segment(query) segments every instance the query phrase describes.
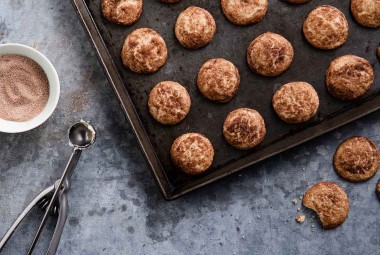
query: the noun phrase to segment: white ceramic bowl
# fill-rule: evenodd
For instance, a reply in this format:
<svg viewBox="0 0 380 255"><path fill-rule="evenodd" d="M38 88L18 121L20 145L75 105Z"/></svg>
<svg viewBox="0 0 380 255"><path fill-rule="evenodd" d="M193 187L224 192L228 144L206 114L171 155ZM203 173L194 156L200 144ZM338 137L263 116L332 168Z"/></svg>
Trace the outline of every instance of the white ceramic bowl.
<svg viewBox="0 0 380 255"><path fill-rule="evenodd" d="M56 71L54 67L51 63L43 54L36 50L30 47L19 44L9 43L0 45L0 55L15 54L24 56L29 58L37 62L44 71L47 76L49 84L49 96L48 101L43 111L38 115L32 119L28 121L22 122L17 122L5 120L0 118L0 132L13 133L17 133L27 131L32 129L40 125L46 121L51 115L54 111L56 107L59 100L60 90L60 85L58 76Z"/></svg>

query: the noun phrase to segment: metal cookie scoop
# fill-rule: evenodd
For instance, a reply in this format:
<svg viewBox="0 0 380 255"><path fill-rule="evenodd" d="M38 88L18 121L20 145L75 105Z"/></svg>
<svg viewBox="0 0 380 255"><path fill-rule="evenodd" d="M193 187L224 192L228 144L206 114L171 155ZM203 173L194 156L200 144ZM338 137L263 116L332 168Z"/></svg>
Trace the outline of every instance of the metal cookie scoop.
<svg viewBox="0 0 380 255"><path fill-rule="evenodd" d="M36 244L49 215L58 215L58 217L55 230L48 249L47 254L50 255L55 254L58 246L63 229L67 216L68 207L67 198L67 192L70 188L70 178L75 168L83 150L91 146L94 142L96 137L96 133L93 127L88 123L82 120L79 122L74 124L69 130L68 134L70 146L73 146L73 152L60 179L59 179L52 185L43 191L26 207L7 232L0 242L0 252L17 227L20 223L34 206L39 205L42 209L46 209L46 211L36 234L27 254L32 254L34 248Z"/></svg>

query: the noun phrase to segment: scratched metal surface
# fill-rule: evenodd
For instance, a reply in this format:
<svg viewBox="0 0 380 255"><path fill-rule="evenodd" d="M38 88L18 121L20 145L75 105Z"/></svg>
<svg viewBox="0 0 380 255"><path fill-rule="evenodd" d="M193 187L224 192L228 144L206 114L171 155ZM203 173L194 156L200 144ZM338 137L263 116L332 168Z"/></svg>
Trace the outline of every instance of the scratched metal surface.
<svg viewBox="0 0 380 255"><path fill-rule="evenodd" d="M87 0L87 5L130 96L172 187L178 188L198 178L186 175L175 169L170 161L170 147L175 138L186 132L199 132L206 135L211 141L216 151L214 161L210 170L203 175L207 175L235 161L258 151L304 128L320 122L342 110L355 107L358 102L342 102L332 98L325 88L325 73L331 61L337 57L346 54L354 54L368 59L378 74L380 66L375 54L375 50L380 40L379 32L375 29L365 29L356 24L350 14L348 1L312 1L305 5L289 5L277 0L269 1L269 11L260 24L249 26L236 26L227 21L222 12L219 1L183 1L174 5L168 5L156 0L145 1L142 15L138 22L131 26L127 27L112 24L103 18L100 11L100 0ZM121 48L125 38L131 31L143 27L149 27L159 32L167 43L169 55L166 65L157 73L150 75L135 74L125 68L122 64L120 56ZM282 35L292 43L295 50L295 55L292 66L281 76L269 78L254 74L246 63L246 49L251 40L268 30ZM332 4L345 13L350 27L350 34L346 43L336 50L326 51L318 50L309 45L303 37L302 25L308 13L317 6L325 3ZM308 123L296 125L286 124L277 117L271 106L271 99L274 92L281 84L298 80L306 81L315 86L320 98L320 108L316 117ZM238 67L241 77L241 86L235 98L227 104L220 104L209 101L201 96L196 86L196 75L203 62L215 57L220 57L230 60ZM192 101L191 111L184 121L174 126L165 126L158 123L150 116L147 106L148 95L153 86L162 80L174 80L185 86L189 91ZM267 130L266 138L257 148L247 151L240 151L228 145L222 135L223 121L229 112L240 107L254 108L262 114L266 122ZM180 12L190 5L200 6L211 12L217 22L217 32L211 44L199 50L187 50L178 43L173 32L175 21ZM363 101L380 91L380 75L377 75L375 83Z"/></svg>

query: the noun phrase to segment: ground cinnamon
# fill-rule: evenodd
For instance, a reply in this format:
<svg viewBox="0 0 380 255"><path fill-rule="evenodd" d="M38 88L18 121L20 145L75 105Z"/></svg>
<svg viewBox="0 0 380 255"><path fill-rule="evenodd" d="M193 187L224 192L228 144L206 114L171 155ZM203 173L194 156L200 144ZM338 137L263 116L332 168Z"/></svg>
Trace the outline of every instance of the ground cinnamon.
<svg viewBox="0 0 380 255"><path fill-rule="evenodd" d="M20 122L28 121L32 119L42 112L46 105L49 97L49 85L47 77L44 71L36 62L29 58L18 55L2 55L0 58L0 118L6 120Z"/></svg>

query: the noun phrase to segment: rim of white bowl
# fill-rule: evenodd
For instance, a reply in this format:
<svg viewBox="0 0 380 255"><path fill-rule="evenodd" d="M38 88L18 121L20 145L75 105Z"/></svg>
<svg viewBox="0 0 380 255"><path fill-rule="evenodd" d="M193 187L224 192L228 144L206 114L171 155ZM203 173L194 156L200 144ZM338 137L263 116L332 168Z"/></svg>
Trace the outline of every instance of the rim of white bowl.
<svg viewBox="0 0 380 255"><path fill-rule="evenodd" d="M42 53L31 47L22 44L12 43L7 43L5 44L0 44L0 55L7 55L12 54L24 56L29 58L33 60L42 68L46 75L48 79L49 87L49 96L48 101L45 107L42 112L32 119L28 121L22 122L18 122L5 120L0 118L0 132L11 133L18 133L27 131L35 128L39 126L45 122L52 114L56 108L59 100L60 92L60 84L58 76L56 70L52 64L47 57L45 57Z"/></svg>

